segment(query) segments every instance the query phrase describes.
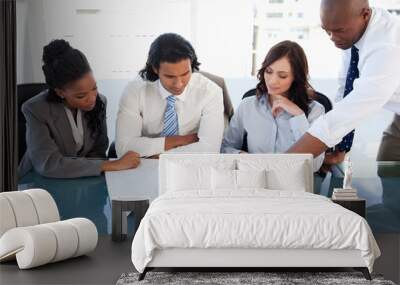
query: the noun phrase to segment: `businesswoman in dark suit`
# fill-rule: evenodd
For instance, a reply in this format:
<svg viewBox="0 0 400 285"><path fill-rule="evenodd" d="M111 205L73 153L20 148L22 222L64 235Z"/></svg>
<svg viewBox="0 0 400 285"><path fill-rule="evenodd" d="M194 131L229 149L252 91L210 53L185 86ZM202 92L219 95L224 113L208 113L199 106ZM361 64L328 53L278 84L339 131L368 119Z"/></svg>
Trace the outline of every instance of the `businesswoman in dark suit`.
<svg viewBox="0 0 400 285"><path fill-rule="evenodd" d="M80 51L71 47L67 41L61 40L54 40L43 48L43 72L49 89L35 96L23 104L22 111L26 119L26 139L27 149L19 166L19 175L23 175L33 168L43 176L59 178L70 178L99 175L104 171L110 171L134 168L139 164L140 159L138 154L134 152L128 152L118 160L112 161L106 161L106 151L108 147L108 142L106 120L106 98L98 93L96 83L89 64L84 54Z"/></svg>

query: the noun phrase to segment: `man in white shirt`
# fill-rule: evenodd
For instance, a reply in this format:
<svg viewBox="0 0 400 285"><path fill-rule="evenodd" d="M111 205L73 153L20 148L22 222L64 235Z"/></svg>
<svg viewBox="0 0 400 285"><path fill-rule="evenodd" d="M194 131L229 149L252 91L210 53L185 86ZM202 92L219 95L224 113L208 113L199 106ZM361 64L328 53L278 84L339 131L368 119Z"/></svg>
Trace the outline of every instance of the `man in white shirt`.
<svg viewBox="0 0 400 285"><path fill-rule="evenodd" d="M129 150L134 150L144 157L157 157L160 153L169 152L219 152L222 139L224 124L223 111L223 98L221 88L198 72L199 64L195 51L189 42L177 34L170 33L159 36L151 45L145 67L139 72L140 76L128 84L124 91L120 102L116 130L116 148L118 156Z"/></svg>
<svg viewBox="0 0 400 285"><path fill-rule="evenodd" d="M384 134L378 156L378 160L400 160L400 24L400 20L383 9L370 8L367 0L321 0L321 17L322 27L328 34L336 47L344 50L344 71L340 79L341 88L344 94L346 89L352 90L343 99L334 106L333 110L318 119L308 131L288 152L311 153L316 156L341 141L343 137L363 121L383 108L393 111L395 115L393 122ZM344 153L335 153L337 161L341 161ZM346 88L349 82L351 88Z"/></svg>

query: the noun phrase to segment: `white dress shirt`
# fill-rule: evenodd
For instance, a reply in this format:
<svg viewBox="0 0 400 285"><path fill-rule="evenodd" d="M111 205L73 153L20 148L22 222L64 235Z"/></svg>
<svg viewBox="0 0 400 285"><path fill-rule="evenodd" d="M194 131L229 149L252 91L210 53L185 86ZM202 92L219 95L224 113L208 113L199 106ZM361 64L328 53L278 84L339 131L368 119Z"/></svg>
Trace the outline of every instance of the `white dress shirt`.
<svg viewBox="0 0 400 285"><path fill-rule="evenodd" d="M84 132L82 118L82 113L80 109L77 109L76 121L75 122L74 116L72 112L68 107L64 106L64 109L71 127L72 133L73 138L76 144L76 151L78 152L81 150L84 143Z"/></svg>
<svg viewBox="0 0 400 285"><path fill-rule="evenodd" d="M373 8L372 15L366 30L361 38L355 45L359 51L359 60L358 64L359 74L359 78L354 80L353 89L344 99L343 95L347 72L349 66L351 54L351 48L344 51L341 73L339 77L339 89L337 97L340 101L335 104L333 110L320 118L314 123L308 131L311 135L319 139L328 146L332 147L341 141L344 136L359 125L362 121L384 108L394 112L400 115L400 20L383 9Z"/></svg>
<svg viewBox="0 0 400 285"><path fill-rule="evenodd" d="M127 85L120 101L116 127L116 150L119 157L130 150L137 152L143 157L164 153L165 138L160 136L164 126L164 115L167 103L166 98L171 94L162 85L159 80L153 82L145 81L139 77ZM175 108L178 115L179 135L197 134L199 138L198 142L172 149L167 152L219 152L223 134L224 123L222 90L214 83L199 73L193 73L190 80L183 93L176 96Z"/></svg>

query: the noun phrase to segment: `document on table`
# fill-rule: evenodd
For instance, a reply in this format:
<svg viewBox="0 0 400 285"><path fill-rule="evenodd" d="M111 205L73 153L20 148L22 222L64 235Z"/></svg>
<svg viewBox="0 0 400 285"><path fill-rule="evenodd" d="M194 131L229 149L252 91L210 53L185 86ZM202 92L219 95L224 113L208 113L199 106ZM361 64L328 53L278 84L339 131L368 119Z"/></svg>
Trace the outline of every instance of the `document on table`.
<svg viewBox="0 0 400 285"><path fill-rule="evenodd" d="M111 200L124 200L129 201L145 199L152 201L158 196L158 169L159 159L142 159L138 167L133 169L118 171L106 172L105 174L108 191Z"/></svg>

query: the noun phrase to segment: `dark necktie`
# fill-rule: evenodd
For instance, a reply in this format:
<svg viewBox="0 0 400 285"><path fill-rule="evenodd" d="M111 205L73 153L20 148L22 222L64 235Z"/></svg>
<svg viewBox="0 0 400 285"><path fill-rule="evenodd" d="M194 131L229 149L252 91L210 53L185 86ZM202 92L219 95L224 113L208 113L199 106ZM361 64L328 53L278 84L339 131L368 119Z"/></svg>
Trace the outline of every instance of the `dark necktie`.
<svg viewBox="0 0 400 285"><path fill-rule="evenodd" d="M344 93L342 97L346 97L353 89L353 83L355 79L359 77L358 63L359 59L358 49L354 46L351 49L351 58L349 68L347 74ZM345 136L340 143L336 145L336 149L341 152L345 151L346 152L350 151L350 150L352 146L354 135L354 131L356 130L353 130Z"/></svg>

